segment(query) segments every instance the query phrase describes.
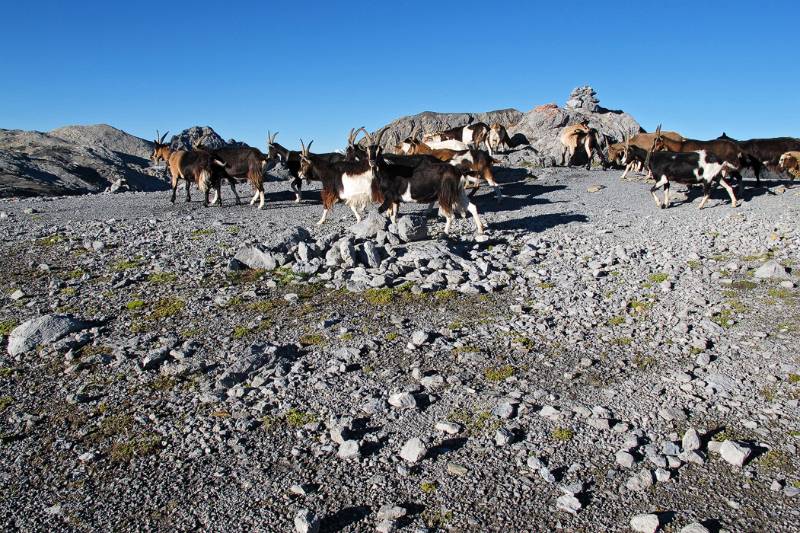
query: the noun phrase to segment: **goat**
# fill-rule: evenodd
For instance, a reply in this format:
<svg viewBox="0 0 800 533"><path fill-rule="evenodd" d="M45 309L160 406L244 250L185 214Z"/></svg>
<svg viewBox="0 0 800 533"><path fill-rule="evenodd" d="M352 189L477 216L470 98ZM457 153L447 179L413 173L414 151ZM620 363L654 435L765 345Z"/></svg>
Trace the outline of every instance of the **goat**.
<svg viewBox="0 0 800 533"><path fill-rule="evenodd" d="M760 184L758 172L758 161L744 151L740 145L732 141L723 139L717 139L709 141L704 141L689 139L675 140L657 132L653 145L653 151L665 151L683 153L704 151L709 155L713 154L718 159L739 171L746 166L752 167L756 174L757 184Z"/></svg>
<svg viewBox="0 0 800 533"><path fill-rule="evenodd" d="M623 164L627 164L633 161L641 162L649 172L656 180L650 191L656 203L659 208L666 208L670 206L669 193L669 186L672 181L688 185L695 184L703 184L703 198L698 208L702 209L708 200L712 186L720 182L730 196L733 208L737 207L737 200L732 187L727 180L731 177L740 179L738 169L714 154L703 150L692 152L648 151L636 146L627 145L623 158ZM663 204L658 197L655 192L659 187L663 187L664 193Z"/></svg>
<svg viewBox="0 0 800 533"><path fill-rule="evenodd" d="M600 135L597 130L588 126L588 121L584 120L583 122L563 128L561 133L559 139L563 146L561 166L570 166L573 158L579 146L583 146L587 156L586 170L590 170L593 153L596 153L601 160L604 170L609 165L600 147Z"/></svg>
<svg viewBox="0 0 800 533"><path fill-rule="evenodd" d="M432 149L425 143L421 141L414 141L408 151L408 155L430 155L443 162L448 163L460 169L462 174L472 176L467 180L473 182L474 186L470 196L476 193L480 185L479 179L483 177L496 191L496 196L500 198L500 191L493 175L492 164L500 162L491 157L487 152L473 148L467 150L459 151L444 149Z"/></svg>
<svg viewBox="0 0 800 533"><path fill-rule="evenodd" d="M200 190L205 194L204 206L209 206L209 194L211 185L219 190L220 184L219 179L214 179L214 167L226 168L226 162L217 156L195 146L194 150L188 151L178 150L170 153L167 160L171 175L171 182L172 188L171 203L175 204L178 179L185 180L186 202L190 202L190 182L195 182Z"/></svg>
<svg viewBox="0 0 800 533"><path fill-rule="evenodd" d="M438 141L424 141L431 149L443 149L460 151L463 150L468 150L470 147L466 144L460 141L450 139L452 140ZM395 153L408 154L411 149L413 144L420 141L418 141L410 136L403 141L395 146L394 151Z"/></svg>
<svg viewBox="0 0 800 533"><path fill-rule="evenodd" d="M800 177L800 151L789 151L782 154L779 160L779 168L788 172L795 178Z"/></svg>
<svg viewBox="0 0 800 533"><path fill-rule="evenodd" d="M263 186L264 174L267 168L268 158L258 149L247 146L230 146L217 149L205 149L213 155L226 162L226 166L220 170L221 177L227 180L236 199L236 205L240 204L241 200L236 190L235 185L237 181L248 181L254 194L250 202L251 206L260 198L258 209L263 209L265 201L265 195ZM218 200L221 204L221 187L215 191L215 197L212 203L216 204Z"/></svg>
<svg viewBox="0 0 800 533"><path fill-rule="evenodd" d="M485 142L489 131L489 126L482 122L452 128L445 131L434 133L430 133L423 136L423 142L441 142L449 140L454 140L459 141L469 146L478 147Z"/></svg>
<svg viewBox="0 0 800 533"><path fill-rule="evenodd" d="M490 155L494 155L494 153L499 151L500 146L504 145L507 149L511 149L511 142L505 127L498 123L493 123L490 127L488 134L487 143Z"/></svg>
<svg viewBox="0 0 800 533"><path fill-rule="evenodd" d="M331 162L325 158L310 153L311 142L306 146L301 139L302 150L300 154L301 162L299 172L300 178L317 180L322 182L321 196L323 205L323 215L317 223L319 226L325 222L327 215L337 201L344 201L354 213L357 221L361 221L360 210L364 210L370 202L381 203L383 200L377 183L374 179L373 167L369 160L370 148L374 151L374 147L367 147L368 160L337 161Z"/></svg>
<svg viewBox="0 0 800 533"><path fill-rule="evenodd" d="M301 153L297 151L289 150L275 141L278 133L272 134L268 132L267 146L268 148L268 160L273 164L281 162L292 177L291 188L295 195L295 203L299 203L302 198L302 178L300 174L301 160ZM316 157L321 158L331 163L344 160L346 157L338 153L329 153L325 154L312 154ZM351 137L353 134L353 130L351 130Z"/></svg>
<svg viewBox="0 0 800 533"><path fill-rule="evenodd" d="M150 160L155 164L161 161L167 162L172 151L168 143L165 144L164 141L169 132L168 131L160 137L157 129L154 145L154 150Z"/></svg>
<svg viewBox="0 0 800 533"><path fill-rule="evenodd" d="M616 162L620 161L626 143L649 151L653 147L656 137L656 133L638 133L626 140L624 143L619 143L609 146L608 151L608 156L609 162ZM682 141L685 139L679 133L670 131L664 131L660 134L665 137L678 141ZM641 163L634 162L627 165L620 179L624 179L630 171L637 167L641 170Z"/></svg>
<svg viewBox="0 0 800 533"><path fill-rule="evenodd" d="M762 138L739 141L728 136L724 133L717 139L723 139L735 142L750 159L749 163L755 173L757 184L760 184L760 173L765 168L777 171L782 170L780 162L780 158L787 152L794 151L800 151L800 139L788 137L770 138Z"/></svg>
<svg viewBox="0 0 800 533"><path fill-rule="evenodd" d="M471 214L476 224L476 231L479 235L484 232L484 225L480 219L476 206L469 201L464 188L466 180L461 171L452 165L444 163L430 157L408 156L397 156L390 158L385 157L379 141L386 129L383 129L375 140L365 131L367 139L367 160L370 166L374 170L383 200L378 212L383 212L391 208L390 220L395 224L400 202L434 203L438 201L440 213L446 218L445 235L449 233L455 214Z"/></svg>

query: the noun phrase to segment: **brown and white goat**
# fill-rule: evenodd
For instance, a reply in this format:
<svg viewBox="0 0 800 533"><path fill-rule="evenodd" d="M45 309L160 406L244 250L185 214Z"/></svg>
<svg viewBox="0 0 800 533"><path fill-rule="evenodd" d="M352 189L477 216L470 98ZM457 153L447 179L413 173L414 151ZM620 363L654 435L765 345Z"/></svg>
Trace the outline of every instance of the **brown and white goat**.
<svg viewBox="0 0 800 533"><path fill-rule="evenodd" d="M322 182L321 198L323 205L323 215L316 224L320 225L324 223L329 212L338 201L343 201L354 213L357 221L361 220L361 212L372 202L379 203L383 202L378 185L374 178L373 168L368 159L332 162L323 157L310 153L311 142L306 146L301 139L301 147L299 177ZM366 152L369 156L369 146Z"/></svg>
<svg viewBox="0 0 800 533"><path fill-rule="evenodd" d="M783 170L788 172L795 178L800 178L800 151L789 151L781 155L779 161L779 167Z"/></svg>
<svg viewBox="0 0 800 533"><path fill-rule="evenodd" d="M155 141L154 142L154 150L151 156L151 161L155 164L161 161L167 162L172 151L169 143L164 143L164 141L169 132L168 131L160 137L157 129Z"/></svg>
<svg viewBox="0 0 800 533"><path fill-rule="evenodd" d="M426 134L422 137L424 142L441 142L451 140L460 141L468 146L479 147L481 143L485 143L489 130L489 126L482 122L479 122L453 128L440 132Z"/></svg>
<svg viewBox="0 0 800 533"><path fill-rule="evenodd" d="M603 168L607 167L608 163L600 147L600 134L596 129L590 128L587 120L580 123L568 126L562 129L559 139L563 146L561 166L570 166L573 158L579 146L583 147L586 153L587 158L586 169L590 171L593 154L597 154L601 161Z"/></svg>
<svg viewBox="0 0 800 533"><path fill-rule="evenodd" d="M485 151L472 148L467 150L458 151L445 149L432 149L425 143L421 141L414 141L408 151L408 155L430 155L459 169L468 177L468 181L472 183L474 190L469 194L474 195L480 185L480 178L484 179L494 188L498 197L500 196L500 190L493 174L492 163L499 163Z"/></svg>
<svg viewBox="0 0 800 533"><path fill-rule="evenodd" d="M511 149L511 142L506 129L504 126L498 123L493 123L490 127L488 134L487 143L490 155L494 155L494 153L499 152L500 146L504 145L507 149Z"/></svg>

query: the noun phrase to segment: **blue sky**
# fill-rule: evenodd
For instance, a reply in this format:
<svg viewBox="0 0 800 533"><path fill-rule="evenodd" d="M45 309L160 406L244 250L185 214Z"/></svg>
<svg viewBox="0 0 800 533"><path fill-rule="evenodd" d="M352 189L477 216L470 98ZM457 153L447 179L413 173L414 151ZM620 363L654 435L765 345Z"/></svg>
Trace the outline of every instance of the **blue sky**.
<svg viewBox="0 0 800 533"><path fill-rule="evenodd" d="M738 138L800 134L797 6L787 1L553 2L377 2L212 2L156 2L5 2L0 23L0 127L45 130L68 124L107 123L150 140L157 129L175 132L192 125L210 125L226 138L234 137L262 148L267 129L280 131L279 140L293 148L301 136L321 151L341 147L350 127L365 125L372 130L397 117L422 111L481 111L510 107L526 110L546 102L564 103L571 88L589 83L596 88L602 105L631 112L647 130L661 124L695 138L716 137L722 130Z"/></svg>

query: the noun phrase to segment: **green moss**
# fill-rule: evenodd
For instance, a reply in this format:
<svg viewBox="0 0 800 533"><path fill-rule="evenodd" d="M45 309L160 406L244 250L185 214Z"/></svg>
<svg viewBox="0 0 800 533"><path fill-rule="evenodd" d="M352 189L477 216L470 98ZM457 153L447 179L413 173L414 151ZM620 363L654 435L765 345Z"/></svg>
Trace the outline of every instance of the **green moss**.
<svg viewBox="0 0 800 533"><path fill-rule="evenodd" d="M792 384L796 384L800 383L800 374L792 373L790 373L787 378L788 382Z"/></svg>
<svg viewBox="0 0 800 533"><path fill-rule="evenodd" d="M285 413L284 418L288 426L295 428L299 428L304 426L307 424L316 422L317 418L313 413L300 411L294 408L291 408Z"/></svg>
<svg viewBox="0 0 800 533"><path fill-rule="evenodd" d="M652 308L653 304L652 302L637 299L633 299L627 303L628 309L632 312L640 314L646 313L648 311Z"/></svg>
<svg viewBox="0 0 800 533"><path fill-rule="evenodd" d="M400 335L396 332L389 332L385 335L385 339L390 342L396 340L399 336Z"/></svg>
<svg viewBox="0 0 800 533"><path fill-rule="evenodd" d="M503 365L505 366L486 368L484 371L484 376L486 380L496 382L502 381L514 375L515 371L514 367L510 365Z"/></svg>
<svg viewBox="0 0 800 533"><path fill-rule="evenodd" d="M367 302L374 305L385 305L391 303L394 297L394 291L390 288L381 288L379 289L369 289L364 293L364 297Z"/></svg>
<svg viewBox="0 0 800 533"><path fill-rule="evenodd" d="M450 289L439 290L434 292L433 295L434 299L441 301L446 301L451 300L457 297L459 293L457 291Z"/></svg>
<svg viewBox="0 0 800 533"><path fill-rule="evenodd" d="M723 328L728 329L734 325L733 315L733 311L730 309L724 309L710 319Z"/></svg>
<svg viewBox="0 0 800 533"><path fill-rule="evenodd" d="M179 314L185 307L185 303L182 299L176 298L165 298L158 301L154 307L151 318L156 319L161 319L170 317Z"/></svg>
<svg viewBox="0 0 800 533"><path fill-rule="evenodd" d="M80 268L77 268L67 272L66 277L69 279L77 279L82 277L86 272Z"/></svg>
<svg viewBox="0 0 800 533"><path fill-rule="evenodd" d="M141 265L138 260L124 260L116 262L112 266L112 270L117 271L124 271L136 268Z"/></svg>
<svg viewBox="0 0 800 533"><path fill-rule="evenodd" d="M155 391L161 392L165 392L169 391L173 389L177 383L173 377L165 375L158 375L154 380L149 383L150 388Z"/></svg>
<svg viewBox="0 0 800 533"><path fill-rule="evenodd" d="M15 370L13 367L0 367L0 379L7 379L12 376Z"/></svg>
<svg viewBox="0 0 800 533"><path fill-rule="evenodd" d="M463 328L464 326L462 322L458 321L455 321L448 324L448 329L453 330L459 330Z"/></svg>
<svg viewBox="0 0 800 533"><path fill-rule="evenodd" d="M460 424L471 434L492 433L501 427L502 422L491 414L489 411L478 411L474 412L464 409L457 409L448 415L448 420L452 422L456 422Z"/></svg>
<svg viewBox="0 0 800 533"><path fill-rule="evenodd" d="M155 284L172 283L177 279L177 275L173 273L165 272L155 272L148 275L148 281Z"/></svg>
<svg viewBox="0 0 800 533"><path fill-rule="evenodd" d="M549 289L554 288L555 285L553 283L547 282L542 282L537 284L537 287L541 289Z"/></svg>
<svg viewBox="0 0 800 533"><path fill-rule="evenodd" d="M773 450L768 451L762 455L756 460L756 464L761 467L771 470L779 471L788 474L793 473L792 461L791 457L788 453L778 450Z"/></svg>
<svg viewBox="0 0 800 533"><path fill-rule="evenodd" d="M232 235L237 235L239 234L241 230L239 226L234 226L236 225L229 227L227 230L228 233Z"/></svg>
<svg viewBox="0 0 800 533"><path fill-rule="evenodd" d="M78 290L73 287L65 287L59 291L61 295L66 296L74 296L76 293L77 295L77 291Z"/></svg>
<svg viewBox="0 0 800 533"><path fill-rule="evenodd" d="M528 350L533 350L535 346L535 341L528 337L520 335L515 335L511 341L520 345L524 348Z"/></svg>
<svg viewBox="0 0 800 533"><path fill-rule="evenodd" d="M354 336L354 334L350 332L347 332L340 335L339 334L339 339L343 341L349 341L353 340Z"/></svg>
<svg viewBox="0 0 800 533"><path fill-rule="evenodd" d="M558 441L562 442L566 442L571 440L574 436L574 432L572 429L560 427L555 427L551 432L552 438Z"/></svg>
<svg viewBox="0 0 800 533"><path fill-rule="evenodd" d="M792 291L788 289L776 287L768 289L768 295L773 298L784 299L788 299L793 296Z"/></svg>
<svg viewBox="0 0 800 533"><path fill-rule="evenodd" d="M123 440L113 443L109 452L109 456L112 461L116 463L125 463L129 462L135 457L142 457L156 453L160 447L161 437L157 434L153 433L149 433L136 438Z"/></svg>
<svg viewBox="0 0 800 533"><path fill-rule="evenodd" d="M625 318L620 316L613 316L615 317L611 317L608 321L608 325L613 326L618 326L625 323Z"/></svg>
<svg viewBox="0 0 800 533"><path fill-rule="evenodd" d="M204 236L212 235L216 232L213 229L209 228L205 229L199 229L193 230L191 234L193 239L198 239Z"/></svg>
<svg viewBox="0 0 800 533"><path fill-rule="evenodd" d="M472 345L464 345L466 346L455 347L450 351L454 354L469 353L479 353L481 349Z"/></svg>
<svg viewBox="0 0 800 533"><path fill-rule="evenodd" d="M428 528L435 530L440 530L445 529L448 524L452 521L454 515L452 511L446 510L439 510L428 508L422 512L421 516L423 521Z"/></svg>
<svg viewBox="0 0 800 533"><path fill-rule="evenodd" d="M645 356L640 354L636 354L632 361L635 367L641 370L645 370L653 367L656 363L656 359L652 356Z"/></svg>
<svg viewBox="0 0 800 533"><path fill-rule="evenodd" d="M59 235L54 234L37 240L36 242L37 246L48 247L54 246L64 241L64 237Z"/></svg>
<svg viewBox="0 0 800 533"><path fill-rule="evenodd" d="M126 308L130 311L134 311L142 309L145 305L145 302L141 300L131 300L126 304Z"/></svg>
<svg viewBox="0 0 800 533"><path fill-rule="evenodd" d="M0 396L0 413L4 412L8 407L14 403L14 398L8 395L3 395L5 396Z"/></svg>
<svg viewBox="0 0 800 533"><path fill-rule="evenodd" d="M249 327L243 326L238 326L234 328L234 329L231 335L233 339L240 339L244 338L249 335L252 331Z"/></svg>
<svg viewBox="0 0 800 533"><path fill-rule="evenodd" d="M729 299L726 303L732 311L739 313L745 313L748 309L740 300L736 299Z"/></svg>
<svg viewBox="0 0 800 533"><path fill-rule="evenodd" d="M613 339L612 339L611 343L614 345L619 346L628 346L632 343L632 339L629 337L618 337Z"/></svg>
<svg viewBox="0 0 800 533"><path fill-rule="evenodd" d="M274 430L279 422L279 420L276 416L266 415L261 418L261 426L264 431L270 432Z"/></svg>
<svg viewBox="0 0 800 533"><path fill-rule="evenodd" d="M437 484L438 483L425 481L425 482L420 483L420 489L423 493L428 494L433 493L437 488Z"/></svg>
<svg viewBox="0 0 800 533"><path fill-rule="evenodd" d="M760 391L761 396L767 401L770 402L774 401L777 395L777 390L775 386L771 385L765 385Z"/></svg>
<svg viewBox="0 0 800 533"><path fill-rule="evenodd" d="M16 321L9 319L0 321L0 335L8 335L15 329L17 325Z"/></svg>
<svg viewBox="0 0 800 533"><path fill-rule="evenodd" d="M203 335L205 331L203 328L197 327L190 327L192 328L187 328L181 331L180 334L183 337L188 339L193 338L197 338Z"/></svg>
<svg viewBox="0 0 800 533"><path fill-rule="evenodd" d="M249 283L254 283L262 278L266 271L263 269L249 269L245 270L232 272L227 273L227 278L230 283L235 285Z"/></svg>
<svg viewBox="0 0 800 533"><path fill-rule="evenodd" d="M305 334L307 335L302 335L299 339L300 344L303 346L309 346L322 345L326 343L325 337L319 334Z"/></svg>
<svg viewBox="0 0 800 533"><path fill-rule="evenodd" d="M665 281L668 279L668 275L666 273L662 273L658 272L660 273L654 273L650 275L648 279L653 283L657 284Z"/></svg>
<svg viewBox="0 0 800 533"><path fill-rule="evenodd" d="M691 270L697 270L701 268L703 264L699 261L695 260L690 260L686 262L688 263L687 264Z"/></svg>
<svg viewBox="0 0 800 533"><path fill-rule="evenodd" d="M736 280L730 285L733 289L740 290L751 290L757 287L757 283L747 280Z"/></svg>

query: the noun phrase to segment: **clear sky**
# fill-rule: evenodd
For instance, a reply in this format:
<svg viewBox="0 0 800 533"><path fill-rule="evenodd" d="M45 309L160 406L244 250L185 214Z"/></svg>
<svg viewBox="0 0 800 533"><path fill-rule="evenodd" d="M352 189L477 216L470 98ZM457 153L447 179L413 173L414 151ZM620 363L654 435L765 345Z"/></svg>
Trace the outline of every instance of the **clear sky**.
<svg viewBox="0 0 800 533"><path fill-rule="evenodd" d="M478 111L514 107L524 111L548 101L563 105L572 87L591 83L604 107L629 111L648 130L659 124L695 138L711 138L724 131L737 138L787 135L800 136L798 3L786 1L727 1L505 2L479 1L304 2L96 1L4 1L0 21L0 128L47 130L67 124L107 123L151 140L156 129L175 131L194 125L210 125L225 138L232 137L263 148L266 130L281 131L278 140L293 148L301 136L321 151L343 146L348 128L364 125L373 130L397 117L422 111Z"/></svg>

